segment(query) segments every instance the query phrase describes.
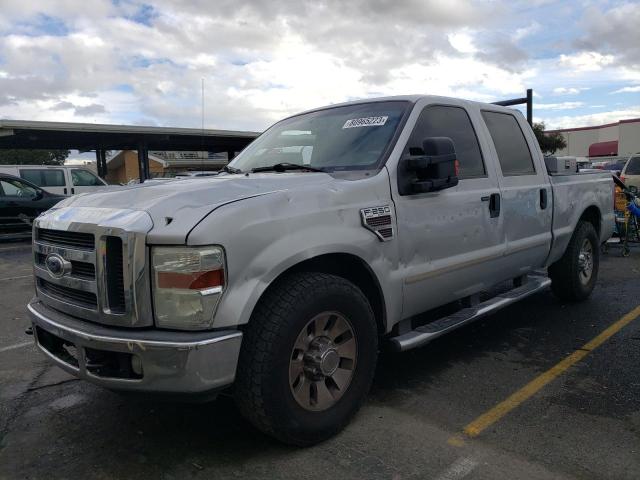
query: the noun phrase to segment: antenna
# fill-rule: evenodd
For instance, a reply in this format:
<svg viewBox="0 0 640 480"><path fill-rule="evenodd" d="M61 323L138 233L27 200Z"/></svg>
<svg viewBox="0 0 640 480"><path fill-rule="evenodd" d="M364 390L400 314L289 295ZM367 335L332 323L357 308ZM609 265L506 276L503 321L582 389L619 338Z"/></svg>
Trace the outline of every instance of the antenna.
<svg viewBox="0 0 640 480"><path fill-rule="evenodd" d="M201 153L200 151L201 159L201 171L204 171L204 154L205 132L204 120L205 118L205 96L204 77L201 80L201 102L202 100L201 107Z"/></svg>

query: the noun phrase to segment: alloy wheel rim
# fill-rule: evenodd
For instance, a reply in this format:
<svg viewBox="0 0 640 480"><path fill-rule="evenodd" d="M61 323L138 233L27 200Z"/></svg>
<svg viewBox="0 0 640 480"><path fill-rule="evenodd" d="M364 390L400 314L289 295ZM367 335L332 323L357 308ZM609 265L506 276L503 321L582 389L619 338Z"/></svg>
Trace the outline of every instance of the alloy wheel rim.
<svg viewBox="0 0 640 480"><path fill-rule="evenodd" d="M321 411L332 407L346 392L352 380L357 358L357 344L352 325L345 316L337 312L324 312L312 318L299 333L291 352L289 366L289 382L291 391L297 403L307 411Z"/></svg>
<svg viewBox="0 0 640 480"><path fill-rule="evenodd" d="M593 247L589 239L585 239L582 244L579 254L578 261L579 273L579 277L581 282L586 285L590 280L592 276L593 272L593 257L594 253L593 251Z"/></svg>

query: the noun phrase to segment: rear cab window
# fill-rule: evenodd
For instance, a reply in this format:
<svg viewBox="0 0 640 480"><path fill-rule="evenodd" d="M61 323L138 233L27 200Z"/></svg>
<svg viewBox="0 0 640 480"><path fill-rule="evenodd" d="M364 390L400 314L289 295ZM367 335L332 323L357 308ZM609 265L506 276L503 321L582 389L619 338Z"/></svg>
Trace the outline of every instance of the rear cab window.
<svg viewBox="0 0 640 480"><path fill-rule="evenodd" d="M65 187L66 185L64 171L63 169L20 169L20 177L40 187Z"/></svg>
<svg viewBox="0 0 640 480"><path fill-rule="evenodd" d="M512 114L499 112L486 111L482 111L482 115L493 141L497 154L503 176L535 175L536 172L531 152L521 128L516 118Z"/></svg>

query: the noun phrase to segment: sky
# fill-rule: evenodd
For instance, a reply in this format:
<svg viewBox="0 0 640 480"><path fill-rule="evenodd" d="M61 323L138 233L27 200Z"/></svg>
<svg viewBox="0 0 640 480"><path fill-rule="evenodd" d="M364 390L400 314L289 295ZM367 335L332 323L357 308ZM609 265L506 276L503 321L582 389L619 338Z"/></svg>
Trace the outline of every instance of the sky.
<svg viewBox="0 0 640 480"><path fill-rule="evenodd" d="M458 0L317 0L309 2L302 0L197 0L140 2L132 0L0 0L0 118L189 127L201 127L204 82L204 127L260 131L279 119L303 110L360 98L420 93L490 101L524 96L526 88L534 89L534 118L552 129L596 125L640 116L640 1Z"/></svg>

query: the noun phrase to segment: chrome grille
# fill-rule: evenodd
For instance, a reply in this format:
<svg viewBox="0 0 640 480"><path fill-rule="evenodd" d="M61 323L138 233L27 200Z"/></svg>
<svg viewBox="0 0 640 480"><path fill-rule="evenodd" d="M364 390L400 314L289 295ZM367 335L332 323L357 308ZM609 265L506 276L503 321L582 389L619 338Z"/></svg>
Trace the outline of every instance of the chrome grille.
<svg viewBox="0 0 640 480"><path fill-rule="evenodd" d="M119 209L84 207L64 207L45 212L34 221L34 270L37 294L43 302L53 308L76 317L98 323L123 327L147 327L153 324L151 309L150 285L147 261L146 233L152 228L152 220L146 212Z"/></svg>
<svg viewBox="0 0 640 480"><path fill-rule="evenodd" d="M95 279L95 266L93 263L71 260L71 270L70 275L78 278L91 279ZM44 268L45 264L46 255L41 253L35 253L36 264Z"/></svg>
<svg viewBox="0 0 640 480"><path fill-rule="evenodd" d="M39 278L38 283L39 288L49 295L62 301L70 301L77 305L81 306L85 308L93 309L97 308L97 297L95 293L82 291L77 289L65 287Z"/></svg>
<svg viewBox="0 0 640 480"><path fill-rule="evenodd" d="M94 234L71 231L67 231L46 229L37 229L36 236L37 240L43 243L65 246L89 250L95 250Z"/></svg>

